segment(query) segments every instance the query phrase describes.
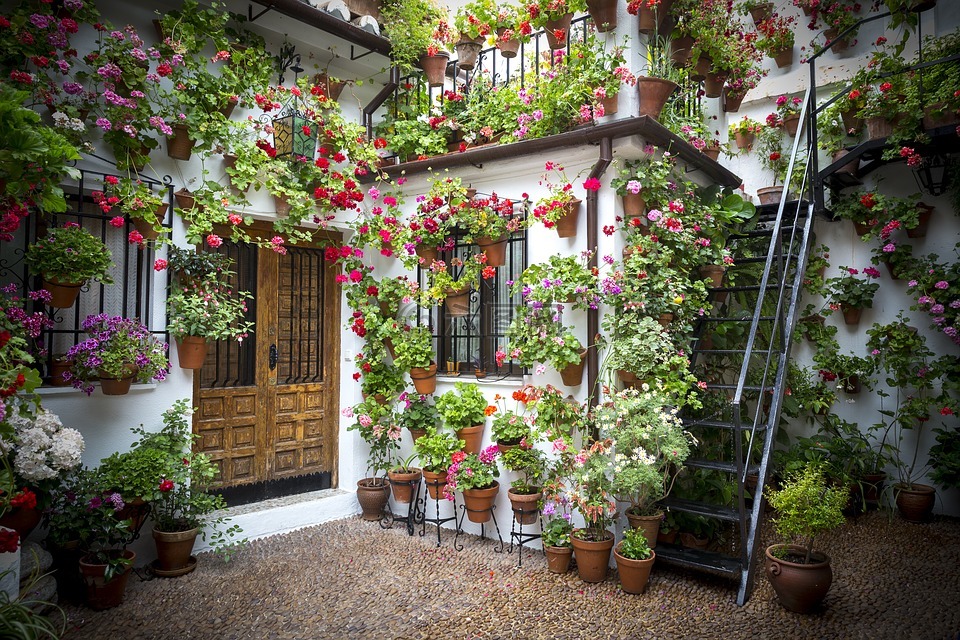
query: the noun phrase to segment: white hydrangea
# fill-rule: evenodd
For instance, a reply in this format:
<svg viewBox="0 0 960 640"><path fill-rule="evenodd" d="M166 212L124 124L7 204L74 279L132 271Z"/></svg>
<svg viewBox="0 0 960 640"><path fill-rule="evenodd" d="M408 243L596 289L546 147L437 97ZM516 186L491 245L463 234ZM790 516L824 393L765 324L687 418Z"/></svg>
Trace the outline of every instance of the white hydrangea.
<svg viewBox="0 0 960 640"><path fill-rule="evenodd" d="M17 413L11 417L10 424L15 428L14 443L14 470L26 481L38 481L54 478L61 472L75 467L80 464L84 443L82 435L74 429L64 428L58 416L50 411L41 409L34 419Z"/></svg>

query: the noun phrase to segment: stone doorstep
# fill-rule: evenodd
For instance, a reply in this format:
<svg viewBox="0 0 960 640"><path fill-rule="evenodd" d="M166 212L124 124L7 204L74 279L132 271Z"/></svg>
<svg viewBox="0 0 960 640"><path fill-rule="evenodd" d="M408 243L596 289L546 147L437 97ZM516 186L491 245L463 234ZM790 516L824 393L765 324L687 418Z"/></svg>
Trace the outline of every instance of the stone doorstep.
<svg viewBox="0 0 960 640"><path fill-rule="evenodd" d="M313 492L270 499L265 501L242 505L215 512L213 516L230 518L229 525L239 525L243 530L241 537L253 540L284 533L334 520L350 517L360 512L355 492L341 489L329 489ZM210 550L210 545L199 538L193 552L198 553Z"/></svg>

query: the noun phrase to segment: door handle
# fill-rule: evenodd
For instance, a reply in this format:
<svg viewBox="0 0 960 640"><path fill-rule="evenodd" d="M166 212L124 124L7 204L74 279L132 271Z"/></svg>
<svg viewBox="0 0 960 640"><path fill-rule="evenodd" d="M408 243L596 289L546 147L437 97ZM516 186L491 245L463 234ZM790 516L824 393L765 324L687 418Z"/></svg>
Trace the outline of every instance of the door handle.
<svg viewBox="0 0 960 640"><path fill-rule="evenodd" d="M275 370L279 359L278 350L276 344L271 344L269 350L269 367L271 371Z"/></svg>

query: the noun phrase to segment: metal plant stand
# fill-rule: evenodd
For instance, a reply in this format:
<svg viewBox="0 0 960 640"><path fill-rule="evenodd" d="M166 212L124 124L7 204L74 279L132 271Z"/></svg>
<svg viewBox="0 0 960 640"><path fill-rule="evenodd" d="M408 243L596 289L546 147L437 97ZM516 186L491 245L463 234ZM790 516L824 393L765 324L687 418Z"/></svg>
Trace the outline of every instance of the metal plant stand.
<svg viewBox="0 0 960 640"><path fill-rule="evenodd" d="M453 515L444 518L440 517L440 502L441 504L440 489L444 483L433 483L428 480L424 479L425 484L437 487L436 497L432 500L435 506L435 515L431 518L426 518L426 507L430 499L429 493L425 492L422 498L418 498L416 506L417 517L417 521L421 526L419 535L422 537L426 535L426 526L428 523L436 526L437 541L436 546L441 546L441 526L448 522L456 520L456 510L457 504L455 496L453 502ZM442 501L446 502L445 497ZM459 527L457 532L459 535Z"/></svg>
<svg viewBox="0 0 960 640"><path fill-rule="evenodd" d="M539 509L526 510L513 508L513 512L517 515L511 520L510 545L507 553L513 553L514 545L515 540L519 550L518 559L518 568L522 566L522 553L524 544L542 537L542 533L525 533L523 530L524 526L523 520L523 516L533 513L539 514ZM538 517L538 521L542 532L542 517Z"/></svg>
<svg viewBox="0 0 960 640"><path fill-rule="evenodd" d="M498 543L494 547L494 552L498 553L502 553L505 547L495 515L496 505L493 505L489 508L478 511L470 510L464 504L459 506L461 512L457 526L457 530L454 542L454 548L458 551L462 551L464 547L459 541L459 537L463 533L462 524L467 512L478 513L489 512L492 519L496 530ZM486 539L486 523L480 523L481 527L481 539Z"/></svg>
<svg viewBox="0 0 960 640"><path fill-rule="evenodd" d="M407 504L407 514L404 516L398 516L394 514L392 509L389 508L389 499L387 507L384 512L379 521L381 527L385 529L392 528L395 522L400 521L405 523L408 535L414 536L414 525L423 522L424 512L419 506L420 498L420 487L421 483L419 478L405 482L398 482L394 480L389 481L393 484L408 484L411 488L411 500Z"/></svg>

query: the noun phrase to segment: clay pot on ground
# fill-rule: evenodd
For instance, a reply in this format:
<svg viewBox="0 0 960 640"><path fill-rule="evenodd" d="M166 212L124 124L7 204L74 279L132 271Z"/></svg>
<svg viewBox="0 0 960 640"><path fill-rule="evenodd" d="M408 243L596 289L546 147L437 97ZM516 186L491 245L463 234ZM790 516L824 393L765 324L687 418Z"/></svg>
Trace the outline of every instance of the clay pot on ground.
<svg viewBox="0 0 960 640"><path fill-rule="evenodd" d="M904 520L914 523L922 523L928 521L932 512L936 498L936 492L933 486L916 483L908 485L898 483L893 486L896 504L899 514Z"/></svg>
<svg viewBox="0 0 960 640"><path fill-rule="evenodd" d="M380 519L389 498L390 486L385 478L366 478L362 479L357 482L357 496L362 512L362 519L368 521L375 521Z"/></svg>
<svg viewBox="0 0 960 640"><path fill-rule="evenodd" d="M798 545L777 544L767 547L765 554L765 572L782 606L788 610L799 613L808 613L814 610L825 597L832 583L832 573L829 556L815 551L811 558L811 563L805 564L790 560L802 560L806 554L806 549ZM787 554L785 559L781 559L776 554Z"/></svg>
<svg viewBox="0 0 960 640"><path fill-rule="evenodd" d="M568 572L573 553L572 547L564 547L546 546L544 550L547 562L548 571L552 573L563 574Z"/></svg>
<svg viewBox="0 0 960 640"><path fill-rule="evenodd" d="M571 541L577 560L577 570L581 581L593 583L601 582L606 579L611 554L614 544L614 534L608 531L604 531L604 539L600 541L595 541L581 538L578 534L586 530L576 529L571 536Z"/></svg>
<svg viewBox="0 0 960 640"><path fill-rule="evenodd" d="M648 547L653 550L656 546L660 525L663 520L663 511L653 515L638 515L629 510L625 514L631 527L635 529L641 529L647 542Z"/></svg>
<svg viewBox="0 0 960 640"><path fill-rule="evenodd" d="M645 591L656 556L655 552L651 551L649 558L641 560L627 558L620 553L621 542L614 550L614 557L617 567L622 589L625 593L634 594L641 594Z"/></svg>
<svg viewBox="0 0 960 640"><path fill-rule="evenodd" d="M196 558L191 559L192 551L200 528L194 528L187 531L175 532L164 532L154 528L152 533L155 541L158 559L151 565L160 577L173 577L186 574L194 570L197 563Z"/></svg>
<svg viewBox="0 0 960 640"><path fill-rule="evenodd" d="M108 565L104 564L97 564L95 560L88 558L81 558L79 562L80 571L84 582L86 594L86 605L95 610L102 610L112 608L122 604L129 575L132 569L136 554L132 551L126 550L121 552L123 557L129 561L127 567L114 575L108 581L105 576Z"/></svg>

